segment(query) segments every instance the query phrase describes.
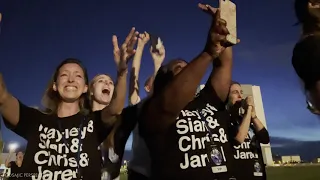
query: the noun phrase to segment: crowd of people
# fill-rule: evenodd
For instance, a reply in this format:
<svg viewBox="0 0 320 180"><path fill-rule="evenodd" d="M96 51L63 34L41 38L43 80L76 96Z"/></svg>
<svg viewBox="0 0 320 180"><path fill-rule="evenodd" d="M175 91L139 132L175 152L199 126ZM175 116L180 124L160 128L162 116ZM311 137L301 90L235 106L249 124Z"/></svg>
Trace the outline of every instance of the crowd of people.
<svg viewBox="0 0 320 180"><path fill-rule="evenodd" d="M133 156L128 165L128 180L175 180L179 179L194 180L267 180L260 144L269 144L269 133L256 115L254 102L251 96L244 98L240 83L232 80L232 44L225 40L229 33L226 27L226 21L220 18L220 10L205 4L198 4L201 10L213 17L203 49L190 63L182 59L173 59L164 65L165 53L165 45L159 40L157 46L147 47L151 36L146 32L140 33L133 27L120 47L116 36L112 37L114 58L117 70L117 77L113 80L109 74L98 74L90 82L86 69L78 59L69 58L61 62L57 67L42 100L44 109L37 109L26 106L9 92L0 73L0 112L7 127L28 141L25 154L17 153L17 160L13 162L7 161L5 166L13 168L9 179L17 178L16 173L22 179L84 179L101 179L102 169L106 170L109 179L119 179L121 164L127 139L133 131ZM310 46L318 43L317 34L310 30L311 23L305 16L316 11L305 11L309 8L319 10L318 4L308 1L304 4L303 19L301 13L301 0L297 0L296 11L305 33L303 37L294 50L293 64L298 74L305 83L306 90L310 93L308 101L315 110L319 107L318 70L314 69L310 71L311 75L305 70L310 64L317 62L310 60L306 66L301 59L308 56L302 53L307 50L313 60L318 57L316 52L310 53ZM145 97L140 97L139 75L142 55L145 48L149 48L154 64L154 71L144 83ZM201 80L211 65L212 71L203 89L196 93ZM129 97L126 96L128 73L129 77ZM129 98L129 106L125 107L125 98ZM132 68L128 65L132 59Z"/></svg>

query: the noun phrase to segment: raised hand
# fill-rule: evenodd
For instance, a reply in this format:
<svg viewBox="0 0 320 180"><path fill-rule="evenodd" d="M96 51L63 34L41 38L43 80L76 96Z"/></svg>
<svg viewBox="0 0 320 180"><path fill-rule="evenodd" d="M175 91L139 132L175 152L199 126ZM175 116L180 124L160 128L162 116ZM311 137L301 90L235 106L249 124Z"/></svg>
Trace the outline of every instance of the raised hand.
<svg viewBox="0 0 320 180"><path fill-rule="evenodd" d="M226 26L227 22L220 17L220 10L216 8L214 8L209 5L202 4L198 4L198 7L206 13L211 15L213 19L212 18L212 23L208 34L207 43L204 51L208 53L215 58L219 56L221 52L223 52L227 47L232 46L232 44L228 42L226 38L229 33L229 32ZM240 40L238 40L239 44Z"/></svg>
<svg viewBox="0 0 320 180"><path fill-rule="evenodd" d="M131 59L135 53L135 51L134 47L137 41L137 37L139 33L136 30L135 32L135 28L132 28L121 47L122 48L119 48L117 36L113 34L112 41L114 49L113 51L114 57L115 62L117 66L118 72L122 72L127 71L128 66L127 66L129 59Z"/></svg>
<svg viewBox="0 0 320 180"><path fill-rule="evenodd" d="M139 34L138 42L138 46L141 47L148 43L149 39L150 41L150 36L147 32L143 32L145 33Z"/></svg>
<svg viewBox="0 0 320 180"><path fill-rule="evenodd" d="M156 51L154 51L152 45L150 48L150 52L155 66L161 66L161 65L163 62L165 58L165 48L162 42L161 45L159 48L158 47Z"/></svg>
<svg viewBox="0 0 320 180"><path fill-rule="evenodd" d="M247 106L252 106L252 108L254 108L254 104L253 97L252 96L248 96L245 100L245 105L244 109L247 109L249 107Z"/></svg>

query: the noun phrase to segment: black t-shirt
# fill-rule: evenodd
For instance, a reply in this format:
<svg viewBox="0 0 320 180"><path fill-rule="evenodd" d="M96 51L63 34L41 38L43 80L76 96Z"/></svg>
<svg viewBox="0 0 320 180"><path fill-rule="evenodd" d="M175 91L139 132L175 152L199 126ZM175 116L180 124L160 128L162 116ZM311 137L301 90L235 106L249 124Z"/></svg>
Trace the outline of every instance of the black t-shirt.
<svg viewBox="0 0 320 180"><path fill-rule="evenodd" d="M17 165L15 161L11 161L10 164L10 175L8 179L11 180L15 180L19 179L19 178L21 175L21 168Z"/></svg>
<svg viewBox="0 0 320 180"><path fill-rule="evenodd" d="M119 127L118 127L114 136L114 148L112 149L105 150L104 161L105 161L104 166L108 172L111 176L112 180L118 177L120 173L120 169L122 164L122 160L124 153L126 143L132 131L136 125L137 123L137 105L132 105L134 106L129 106L123 109L121 116L121 123Z"/></svg>
<svg viewBox="0 0 320 180"><path fill-rule="evenodd" d="M264 143L265 144L269 143L269 136L268 131L264 128L258 132L253 131L253 126L252 123L248 133L243 143L240 144L235 141L230 141L234 143L233 155L234 159L235 167L234 171L237 178L237 180L266 180L266 171L261 150L260 143ZM230 134L236 135L241 121L242 121L242 117L238 116L231 122L230 127Z"/></svg>
<svg viewBox="0 0 320 180"><path fill-rule="evenodd" d="M151 179L156 180L175 180L179 179L190 180L212 180L217 179L222 180L226 180L233 176L232 169L232 147L228 140L228 128L230 116L226 110L225 105L216 94L209 82L204 89L181 111L174 124L161 134L151 133L143 122L147 120L140 121L139 127L141 135L145 140L150 152L152 164L151 169ZM208 128L211 133L212 138L214 142L211 143L207 129ZM145 106L149 105L147 100Z"/></svg>
<svg viewBox="0 0 320 180"><path fill-rule="evenodd" d="M84 180L101 179L101 154L98 149L98 147L105 138L111 129L103 124L101 120L101 112L99 111L86 116L80 113L64 118L60 118L55 115L44 114L37 110L26 106L20 103L20 116L18 124L14 127L13 127L6 123L6 126L10 128L16 133L28 141L24 158L21 170L24 174L23 179L77 179L80 177Z"/></svg>

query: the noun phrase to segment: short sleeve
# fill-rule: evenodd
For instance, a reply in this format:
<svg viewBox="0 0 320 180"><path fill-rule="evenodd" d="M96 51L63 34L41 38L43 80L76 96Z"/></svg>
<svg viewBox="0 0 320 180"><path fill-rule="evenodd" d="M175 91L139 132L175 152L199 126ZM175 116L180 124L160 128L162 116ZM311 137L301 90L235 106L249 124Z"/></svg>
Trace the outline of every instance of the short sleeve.
<svg viewBox="0 0 320 180"><path fill-rule="evenodd" d="M122 112L121 117L121 124L119 127L118 132L119 130L125 139L126 140L124 140L126 143L127 139L135 127L138 121L138 103L137 105L129 106L125 108Z"/></svg>
<svg viewBox="0 0 320 180"><path fill-rule="evenodd" d="M270 140L269 134L266 128L264 128L259 131L255 133L258 141L263 144L267 144L271 141Z"/></svg>
<svg viewBox="0 0 320 180"><path fill-rule="evenodd" d="M104 123L103 124L101 116L102 110L98 110L100 111L95 111L90 114L90 115L94 122L94 128L97 133L98 139L99 142L103 142L112 129L112 127L108 126Z"/></svg>
<svg viewBox="0 0 320 180"><path fill-rule="evenodd" d="M226 101L225 100L221 100L218 96L215 90L212 86L210 82L210 80L208 80L205 85L203 89L198 93L195 100L197 101L199 100L209 102L214 105L219 110L225 110Z"/></svg>
<svg viewBox="0 0 320 180"><path fill-rule="evenodd" d="M115 141L116 151L121 153L122 154L123 152L128 139L132 131L133 131L137 124L138 120L138 116L137 105L132 105L134 106L129 106L123 109L121 116L121 123L119 127L117 128L116 132Z"/></svg>
<svg viewBox="0 0 320 180"><path fill-rule="evenodd" d="M120 125L116 131L120 131L123 137L124 136L129 136L131 132L134 128L137 122L136 115L137 114L136 109L137 106L135 106L137 105L129 106L123 109L123 110L120 116L119 115L117 121L121 121L120 124ZM98 137L100 142L103 142L107 137L111 131L114 127L105 125L102 121L101 115L102 111L96 111L94 112L93 113L93 117L95 122L95 129L97 129L98 133Z"/></svg>
<svg viewBox="0 0 320 180"><path fill-rule="evenodd" d="M38 110L27 106L23 104L19 101L19 120L17 125L15 126L14 126L7 121L5 117L3 117L4 122L6 127L25 139L28 140L29 135L34 132L35 129L38 125L42 117L40 116L44 116L44 114Z"/></svg>

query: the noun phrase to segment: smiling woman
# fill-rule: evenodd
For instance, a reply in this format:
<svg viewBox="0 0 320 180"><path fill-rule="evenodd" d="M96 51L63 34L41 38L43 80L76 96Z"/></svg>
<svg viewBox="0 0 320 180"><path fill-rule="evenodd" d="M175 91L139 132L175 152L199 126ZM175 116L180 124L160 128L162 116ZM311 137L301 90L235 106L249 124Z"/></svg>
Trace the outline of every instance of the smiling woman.
<svg viewBox="0 0 320 180"><path fill-rule="evenodd" d="M72 101L75 97L80 96L79 101L80 111L87 113L89 108L89 103L87 97L87 93L88 87L86 86L88 83L88 75L86 70L79 60L72 58L68 58L61 63L57 68L52 78L49 83L48 87L43 97L42 102L43 105L49 113L56 113L59 104L62 98L64 98L68 101ZM69 75L74 75L70 78ZM82 70L76 70L80 68ZM61 84L63 86L58 86Z"/></svg>
<svg viewBox="0 0 320 180"><path fill-rule="evenodd" d="M104 123L110 111L108 108L98 111L93 112L89 110L88 95L87 96L88 84L88 78L86 69L79 60L73 58L69 58L60 63L56 69L43 98L43 104L48 113L43 113L37 109L25 106L8 92L0 73L0 112L4 120L7 127L28 141L26 149L26 155L24 159L24 165L20 171L24 173L23 179L86 179L101 179L101 155L98 150L98 147L108 135L113 127Z"/></svg>

